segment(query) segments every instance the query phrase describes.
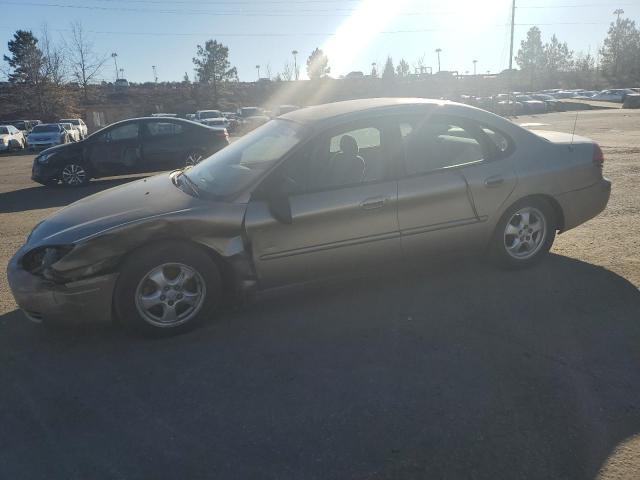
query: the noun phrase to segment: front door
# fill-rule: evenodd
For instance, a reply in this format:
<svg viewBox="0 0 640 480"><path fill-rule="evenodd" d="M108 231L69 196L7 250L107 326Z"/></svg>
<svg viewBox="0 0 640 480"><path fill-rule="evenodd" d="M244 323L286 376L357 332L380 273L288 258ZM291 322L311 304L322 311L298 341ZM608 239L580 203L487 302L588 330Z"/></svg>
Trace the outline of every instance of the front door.
<svg viewBox="0 0 640 480"><path fill-rule="evenodd" d="M353 272L376 265L382 268L389 262L400 259L401 251L396 211L397 185L384 139L384 126L373 120L339 127L323 134L304 151L291 158L273 174L287 185L285 192L290 210L290 224L277 219L269 200L254 196L248 206L245 218L245 225L261 286L266 287L292 282L312 280L330 275Z"/></svg>
<svg viewBox="0 0 640 480"><path fill-rule="evenodd" d="M187 133L185 125L166 119L160 120L149 121L144 124L142 139L142 168L146 171L170 170L179 167L184 167L186 163L187 150L189 147L185 138Z"/></svg>

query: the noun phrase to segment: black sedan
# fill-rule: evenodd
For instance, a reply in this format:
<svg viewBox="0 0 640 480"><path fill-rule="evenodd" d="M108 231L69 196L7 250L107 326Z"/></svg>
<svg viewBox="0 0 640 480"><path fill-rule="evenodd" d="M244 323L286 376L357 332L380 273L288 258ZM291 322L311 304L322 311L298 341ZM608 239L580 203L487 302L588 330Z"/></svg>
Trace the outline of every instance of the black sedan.
<svg viewBox="0 0 640 480"><path fill-rule="evenodd" d="M55 185L60 182L65 186L78 186L86 184L92 178L175 169L196 163L229 144L227 131L219 129L213 129L197 123L180 119L168 118L138 118L118 122L96 132L80 142L61 145L43 151L35 158L32 171L32 180L45 185Z"/></svg>

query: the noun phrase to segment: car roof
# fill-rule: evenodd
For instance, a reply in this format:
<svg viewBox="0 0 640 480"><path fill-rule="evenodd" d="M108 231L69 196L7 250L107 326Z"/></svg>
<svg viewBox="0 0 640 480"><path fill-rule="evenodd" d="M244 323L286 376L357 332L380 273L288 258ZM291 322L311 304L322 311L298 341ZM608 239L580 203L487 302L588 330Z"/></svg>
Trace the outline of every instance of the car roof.
<svg viewBox="0 0 640 480"><path fill-rule="evenodd" d="M304 108L287 113L281 116L281 118L303 124L321 122L340 116L380 110L401 106L430 106L452 104L454 103L448 101L419 98L370 98L366 99L362 99L343 101L314 106Z"/></svg>

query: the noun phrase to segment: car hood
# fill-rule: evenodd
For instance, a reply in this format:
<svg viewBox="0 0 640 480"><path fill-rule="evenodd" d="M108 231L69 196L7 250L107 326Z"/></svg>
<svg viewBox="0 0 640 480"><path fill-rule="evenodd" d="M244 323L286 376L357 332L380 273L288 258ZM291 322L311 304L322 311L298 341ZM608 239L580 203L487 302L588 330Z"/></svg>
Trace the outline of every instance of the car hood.
<svg viewBox="0 0 640 480"><path fill-rule="evenodd" d="M43 245L64 245L77 243L106 232L116 227L200 208L211 207L211 202L192 197L173 185L170 174L164 173L103 191L69 205L46 219L35 228L28 239L28 244L33 247Z"/></svg>
<svg viewBox="0 0 640 480"><path fill-rule="evenodd" d="M73 151L73 150L81 148L82 141L80 142L70 143L57 145L46 149L39 153L39 155L42 155L54 153L64 153Z"/></svg>

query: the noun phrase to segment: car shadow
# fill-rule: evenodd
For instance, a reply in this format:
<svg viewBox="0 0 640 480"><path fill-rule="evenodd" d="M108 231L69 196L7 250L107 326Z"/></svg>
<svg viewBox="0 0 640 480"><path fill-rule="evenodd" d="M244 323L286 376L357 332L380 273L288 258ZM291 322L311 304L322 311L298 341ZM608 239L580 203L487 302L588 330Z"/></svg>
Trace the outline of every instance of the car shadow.
<svg viewBox="0 0 640 480"><path fill-rule="evenodd" d="M3 387L1 418L6 439L0 452L1 478L98 478L112 476L117 465L118 476L148 478L415 478L595 478L619 445L640 431L640 349L640 291L623 278L603 268L554 254L539 266L525 271L500 271L469 259L437 264L415 261L412 270L387 270L374 277L326 282L267 293L250 305L223 313L217 321L188 335L154 341L131 337L111 325L48 329L26 322L17 311L0 316L0 381Z"/></svg>
<svg viewBox="0 0 640 480"><path fill-rule="evenodd" d="M65 188L60 186L50 187L40 185L12 191L0 193L0 213L7 213L66 206L85 197L119 185L144 178L140 176L122 177L106 179L93 180L86 186L74 188Z"/></svg>

